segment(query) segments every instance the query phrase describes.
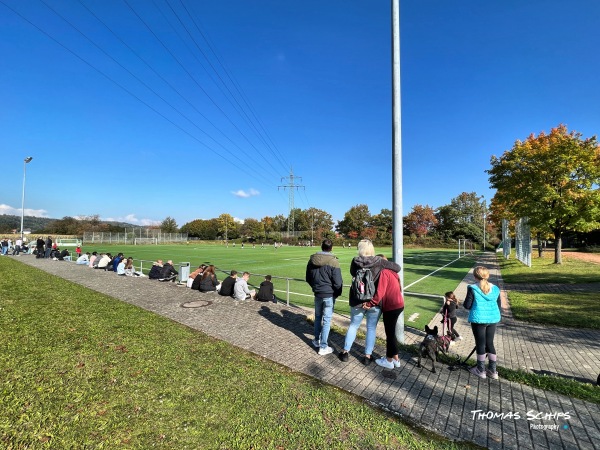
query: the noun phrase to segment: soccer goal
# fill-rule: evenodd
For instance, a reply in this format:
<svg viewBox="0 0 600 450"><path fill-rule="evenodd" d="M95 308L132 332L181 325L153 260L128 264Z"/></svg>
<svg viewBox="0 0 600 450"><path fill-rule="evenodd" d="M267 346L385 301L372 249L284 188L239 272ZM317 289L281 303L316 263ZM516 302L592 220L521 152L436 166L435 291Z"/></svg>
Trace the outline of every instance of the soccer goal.
<svg viewBox="0 0 600 450"><path fill-rule="evenodd" d="M157 244L157 238L153 237L141 238L134 238L134 245L138 245Z"/></svg>
<svg viewBox="0 0 600 450"><path fill-rule="evenodd" d="M459 258L468 255L466 254L473 255L474 247L473 242L469 239L459 239L458 242L458 256Z"/></svg>
<svg viewBox="0 0 600 450"><path fill-rule="evenodd" d="M80 246L82 245L82 241L81 239L71 238L57 238L56 241L56 245L59 247L76 246Z"/></svg>

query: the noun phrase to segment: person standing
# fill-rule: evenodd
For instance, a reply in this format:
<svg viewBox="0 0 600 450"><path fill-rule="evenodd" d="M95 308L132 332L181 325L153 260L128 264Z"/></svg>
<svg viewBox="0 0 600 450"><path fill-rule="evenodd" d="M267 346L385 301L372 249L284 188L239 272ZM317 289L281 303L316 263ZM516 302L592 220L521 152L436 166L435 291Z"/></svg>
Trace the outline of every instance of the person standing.
<svg viewBox="0 0 600 450"><path fill-rule="evenodd" d="M467 320L471 325L476 344L477 364L470 369L471 373L483 379L489 377L493 379L498 379L497 366L497 357L494 345L494 338L497 324L501 319L501 302L500 289L488 281L489 277L489 270L482 266L476 266L473 272L477 282L468 286L465 300L463 304L464 308L471 311ZM485 367L486 353L489 361L487 371Z"/></svg>
<svg viewBox="0 0 600 450"><path fill-rule="evenodd" d="M451 335L453 341L458 341L462 339L455 327L457 320L457 315L456 311L458 308L458 300L453 292L451 291L445 293L444 297L445 299L441 314L443 318L442 323L444 323Z"/></svg>
<svg viewBox="0 0 600 450"><path fill-rule="evenodd" d="M15 242L14 248L12 254L14 256L19 256L20 251L21 253L22 240L19 238L17 238Z"/></svg>
<svg viewBox="0 0 600 450"><path fill-rule="evenodd" d="M362 360L363 364L368 365L372 362L371 355L375 344L377 324L381 315L381 309L380 305L368 306L367 302L360 302L350 296L349 302L351 315L350 322L345 339L344 348L339 355L340 360L344 362L349 361L349 353L356 337L357 331L361 324L364 317L366 317L366 331L365 353ZM398 273L401 269L400 265L387 260L384 256L378 255L376 257L374 247L371 241L367 239L363 239L357 244L358 256L352 260L350 268L350 273L353 278L356 276L359 269L369 269L371 273L376 286L378 285L379 277L382 270L387 268Z"/></svg>
<svg viewBox="0 0 600 450"><path fill-rule="evenodd" d="M328 344L328 340L335 301L342 293L343 283L339 262L337 257L332 254L333 244L330 239L326 239L322 242L321 251L311 255L306 270L306 275L305 280L311 287L314 294L315 311L314 330L315 337L312 342L315 347L319 348L318 355L326 355L332 353L333 349Z"/></svg>
<svg viewBox="0 0 600 450"><path fill-rule="evenodd" d="M383 320L386 337L386 356L380 358L375 361L377 365L389 369L401 366L398 355L398 337L404 333L398 320L404 309L404 301L398 271L385 268L381 271L375 294L372 300L365 303L364 307L369 308L380 305L382 310Z"/></svg>
<svg viewBox="0 0 600 450"><path fill-rule="evenodd" d="M47 258L49 258L52 250L53 248L53 242L51 236L50 237L49 235L45 241L45 253L44 257Z"/></svg>
<svg viewBox="0 0 600 450"><path fill-rule="evenodd" d="M36 258L43 258L44 256L44 248L45 242L44 244L44 240L41 236L37 238L36 245Z"/></svg>

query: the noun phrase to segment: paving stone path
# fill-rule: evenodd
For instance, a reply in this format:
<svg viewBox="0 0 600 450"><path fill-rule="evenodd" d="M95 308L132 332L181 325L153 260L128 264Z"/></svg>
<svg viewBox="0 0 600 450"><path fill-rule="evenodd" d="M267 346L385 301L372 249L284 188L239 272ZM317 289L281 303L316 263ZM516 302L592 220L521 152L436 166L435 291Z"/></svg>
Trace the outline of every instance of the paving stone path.
<svg viewBox="0 0 600 450"><path fill-rule="evenodd" d="M399 369L385 370L373 364L367 367L360 363L359 356L365 342L356 341L349 362L341 363L336 355L319 356L311 345L312 327L306 320L307 310L281 304L265 304L252 301L238 302L213 294L203 294L173 284L126 277L118 277L113 273L89 269L85 266L24 256L20 261L60 277L161 315L327 383L337 386L422 427L454 440L471 442L492 449L600 449L600 405L578 400L504 380L481 380L465 370L451 371L439 364L437 373L433 374L426 368L417 368L415 358L406 354L401 354L402 364ZM546 332L547 328L521 325L507 316L498 334L500 365L515 367L522 365L541 368L563 374L570 374L568 364L555 363L551 366L545 362L557 358L566 359L565 348L579 348L584 353L583 360L598 365L599 348L587 348L587 339L574 331L557 337L556 331ZM466 355L473 348L468 325L461 320L459 329L465 337L456 350ZM479 262L490 267L496 278L491 281L502 285L493 254L487 256ZM343 337L332 333L330 343L337 351L343 347ZM468 275L455 291L463 299L467 284L473 281ZM182 307L187 303L207 300L213 303L197 308ZM407 341L418 342L422 337L417 333L407 333ZM578 372L575 376L589 378L588 372ZM375 353L386 354L384 349L376 348Z"/></svg>

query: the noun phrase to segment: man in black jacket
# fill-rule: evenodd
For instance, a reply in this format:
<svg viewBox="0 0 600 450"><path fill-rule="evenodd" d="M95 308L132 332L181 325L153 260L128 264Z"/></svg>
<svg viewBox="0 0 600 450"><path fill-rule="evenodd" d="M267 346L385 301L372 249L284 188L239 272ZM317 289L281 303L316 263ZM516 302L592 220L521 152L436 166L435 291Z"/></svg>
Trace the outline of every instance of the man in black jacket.
<svg viewBox="0 0 600 450"><path fill-rule="evenodd" d="M154 262L152 267L148 275L149 279L160 279L161 277L161 273L163 266L163 261L159 259L155 262Z"/></svg>
<svg viewBox="0 0 600 450"><path fill-rule="evenodd" d="M179 272L175 270L173 266L172 260L168 260L164 265L162 268L160 275L159 281L160 281L169 282L167 281L175 282L176 278Z"/></svg>
<svg viewBox="0 0 600 450"><path fill-rule="evenodd" d="M218 292L220 296L229 296L229 297L233 296L234 288L237 277L237 271L233 270L230 272L230 276L226 277L223 281L220 288Z"/></svg>
<svg viewBox="0 0 600 450"><path fill-rule="evenodd" d="M343 282L338 259L331 252L334 243L329 239L325 239L322 243L321 247L322 251L312 255L309 260L306 271L306 281L312 288L315 298L315 315L314 326L315 338L312 345L319 348L318 355L326 355L332 353L333 349L328 344L328 338L335 301L342 293Z"/></svg>

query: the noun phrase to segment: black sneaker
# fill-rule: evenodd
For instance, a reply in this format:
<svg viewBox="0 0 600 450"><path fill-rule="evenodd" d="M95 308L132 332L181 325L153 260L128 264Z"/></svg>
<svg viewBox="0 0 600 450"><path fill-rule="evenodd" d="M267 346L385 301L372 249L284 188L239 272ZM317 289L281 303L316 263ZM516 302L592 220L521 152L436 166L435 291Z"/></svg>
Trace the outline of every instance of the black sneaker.
<svg viewBox="0 0 600 450"><path fill-rule="evenodd" d="M370 365L372 362L372 357L368 357L364 356L362 359L362 363L366 366Z"/></svg>
<svg viewBox="0 0 600 450"><path fill-rule="evenodd" d="M348 362L349 358L349 353L347 352L342 351L339 355L339 359L343 362Z"/></svg>

